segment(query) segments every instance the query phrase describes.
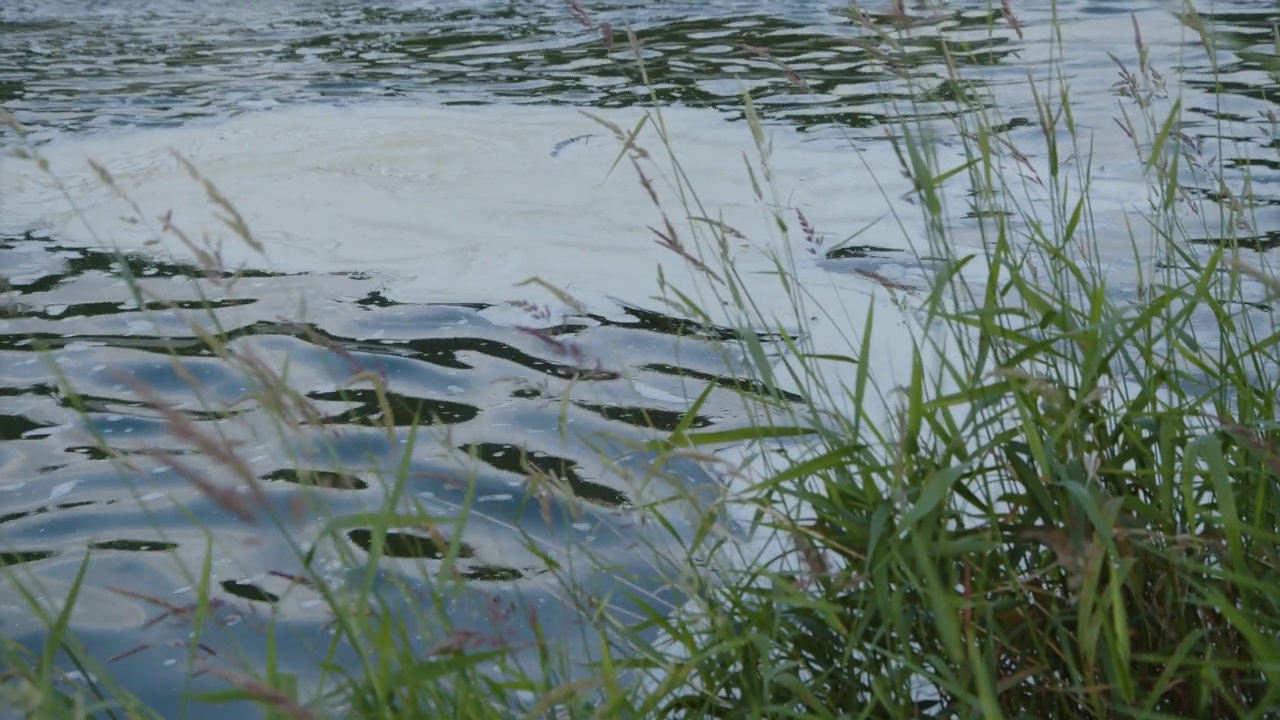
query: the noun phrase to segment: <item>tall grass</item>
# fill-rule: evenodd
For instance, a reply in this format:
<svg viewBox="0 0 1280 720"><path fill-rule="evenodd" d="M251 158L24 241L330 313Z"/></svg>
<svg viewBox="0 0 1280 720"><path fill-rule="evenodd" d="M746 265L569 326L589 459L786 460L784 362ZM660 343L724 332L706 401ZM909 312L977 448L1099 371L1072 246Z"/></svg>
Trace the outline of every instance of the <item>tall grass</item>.
<svg viewBox="0 0 1280 720"><path fill-rule="evenodd" d="M301 569L290 581L321 598L333 616L333 641L316 659L332 670L333 682L304 690L272 664L273 626L265 632L266 667L234 667L200 658L201 633L219 622L206 567L189 569L199 600L182 608L144 597L162 613L192 622L191 665L221 678L229 689L202 696L205 702L253 701L270 717L1019 717L1267 717L1280 705L1280 599L1278 509L1277 336L1259 309L1280 286L1246 242L1257 226L1249 193L1185 126L1177 87L1152 66L1135 21L1136 68L1118 64L1116 125L1103 130L1076 125L1068 80L1056 71L1027 78L1040 136L1033 147L1015 147L1000 109L955 63L946 62L946 112L966 154L962 164L944 168L933 143L939 129L906 103L888 137L906 174L927 230L927 255L945 261L928 293L915 298L879 275L866 276L920 323L918 351L904 387L881 387L868 370L874 334L865 326L844 355L816 357L801 307L810 302L792 257L776 256L777 276L794 299L795 311L780 319L752 302L752 287L725 252L732 229L710 222L680 170L679 149L667 142L660 108L635 130L611 126L639 181L649 187L658 166L686 191L684 207L656 207L655 240L690 263L743 324L729 356L743 358L758 382L741 395L759 423L741 432L697 431L686 422L653 449L718 465L709 449L755 442L753 462L730 470L747 489L729 502L752 509L764 554L742 558L720 530L720 508L707 508L672 579L687 602L677 610L640 597L644 618L624 621L583 605L601 629L601 653L591 672L574 675L535 630L540 671L491 672L514 648L437 628L438 643L424 650L414 638L439 622L438 596L407 604L374 589L377 562L406 528L435 543L446 569L455 561L466 507L453 518L433 518L404 498L405 468L386 474L385 504L364 518L334 518L320 538L348 567L365 569L355 584L339 588L311 565L315 547L294 546ZM66 628L83 568L71 596L50 609L34 587L23 590L49 631L43 654L30 658L9 647L0 695L27 717L152 716ZM1091 134L1106 131L1127 136L1148 183L1148 206L1125 229L1143 274L1132 298L1113 293L1097 248L1118 241L1092 214ZM214 327L202 340L255 381L256 401L276 418L282 442L316 418L280 370L232 351ZM136 391L183 437L252 489L259 483L230 448L139 387ZM910 22L885 23L854 7L869 49L892 69L913 35ZM190 469L188 480L247 522L275 522L255 493L232 493ZM768 132L745 95L748 120L758 148L752 191L771 204ZM951 221L963 210L972 215L983 249L961 256ZM804 215L778 211L779 230L813 247L820 237ZM689 293L667 285L667 301L699 323L713 318ZM353 522L374 529L366 557L353 552L342 538ZM1216 41L1189 4L1184 23L1213 59ZM944 185L967 182L972 208L949 207ZM208 187L246 243L252 235L221 192ZM912 97L936 103L940 93L904 73ZM532 503L557 482L530 468ZM1006 2L990 16L1022 33L1018 18ZM63 682L64 658L94 682ZM385 431L409 453L419 433L399 436L389 420ZM806 92L802 74L774 58L787 80ZM206 251L210 280L231 281ZM615 39L573 2L574 17ZM1192 252L1193 239L1219 239L1208 253ZM386 401L380 377L349 378L368 384ZM634 34L639 79L651 85ZM708 545L721 562L703 561Z"/></svg>
<svg viewBox="0 0 1280 720"><path fill-rule="evenodd" d="M1215 165L1184 123L1178 93L1151 64L1135 18L1136 69L1118 62L1116 127L1090 130L1074 124L1070 84L1060 73L1027 77L1041 139L1032 148L1014 147L998 105L949 61L952 132L964 141L965 163L940 168L923 114L910 105L890 135L928 229L930 255L950 259L920 311L927 333L889 429L875 424L885 397L855 371L844 385L807 384L805 421L818 427L816 447L779 446L757 488L766 528L790 540L794 571L778 571L787 558L766 558L709 591L697 630L676 620L666 627L690 656L673 671L662 713L723 717L1259 717L1274 715L1280 697L1277 556L1276 336L1256 294L1258 282L1271 294L1278 285L1247 241L1256 226L1247 182L1233 187L1222 164ZM1160 259L1130 300L1115 296L1097 259L1099 243L1116 242L1092 222L1091 133L1109 130L1127 136L1149 182L1148 207L1127 228L1140 268ZM967 181L983 252L958 257L943 185ZM912 31L886 32L858 13L890 67ZM1182 20L1213 60L1215 42L1190 4ZM805 377L803 328L784 370ZM1200 237L1219 240L1205 257L1191 250ZM1007 3L1001 18L1022 32ZM876 350L851 347L855 362ZM836 405L854 410L835 416L821 411Z"/></svg>

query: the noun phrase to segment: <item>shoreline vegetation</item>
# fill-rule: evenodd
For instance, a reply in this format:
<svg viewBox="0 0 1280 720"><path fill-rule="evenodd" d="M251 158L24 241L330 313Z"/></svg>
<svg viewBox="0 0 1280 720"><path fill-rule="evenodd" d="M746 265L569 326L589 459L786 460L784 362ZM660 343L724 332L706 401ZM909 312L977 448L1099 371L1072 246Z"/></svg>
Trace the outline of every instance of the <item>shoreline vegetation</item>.
<svg viewBox="0 0 1280 720"><path fill-rule="evenodd" d="M188 668L226 689L194 693L191 702L259 710L267 718L764 718L1186 718L1269 717L1280 707L1280 445L1277 335L1267 312L1280 284L1250 241L1260 234L1248 177L1237 183L1211 145L1226 139L1184 125L1177 81L1152 65L1135 17L1135 64L1117 60L1115 124L1106 128L1078 127L1071 111L1071 84L1056 62L1026 77L1039 135L1033 147L1009 139L1014 122L952 63L938 87L923 87L904 72L910 100L945 106L944 119L926 122L904 105L885 132L902 166L866 170L905 175L928 233L919 252L938 268L931 287L914 289L866 272L868 286L914 322L915 357L903 384L882 387L871 368L884 305L871 305L835 350L807 320L817 309L796 277L794 257L776 256L776 280L795 302L782 318L752 303L753 282L738 273L727 250L734 229L711 221L688 186L684 208L655 203L652 239L684 260L740 321L724 354L755 381L737 389L754 426L733 432L693 427L701 397L675 430L645 447L663 458L637 485L653 483L671 458L701 462L725 476L727 494L717 500L665 496L630 509L685 552L659 561L670 592L633 594L631 615L613 615L578 584L578 565L550 564L592 631L592 665L582 668L557 655L535 616L493 619L531 628L533 640L520 648L442 627L434 610L467 581L456 573L472 492L455 517L433 517L404 492L405 470L386 476L381 510L358 517L334 517L317 539L292 542L300 572L280 578L320 600L331 617L330 644L317 650L322 682L303 687L275 653L277 628L268 617L260 632L266 666L238 666L234 655L213 657L202 638L228 621L210 574L212 539L203 566L188 568L194 603L141 597L163 620L189 623ZM157 718L68 628L93 556L87 553L65 597L49 598L13 565L1 575L46 627L46 642L33 653L0 636L0 705L24 718ZM164 458L224 511L289 536L287 523L233 447L196 429L185 412L135 384L138 400L162 417L175 440L218 461L227 476L216 481ZM1120 228L1091 213L1091 147L1102 132L1121 134L1143 168L1147 206ZM252 380L254 402L271 409L281 443L319 420L315 407L289 387L287 374L229 346L211 312L199 332L210 351ZM599 122L619 142L618 166L648 190L659 166L680 186L680 147L667 143L656 103L634 129ZM743 104L759 156L749 159L753 192L793 248L823 253L823 230L771 195L768 133L745 92ZM376 567L410 537L430 545L439 565L429 598L388 589ZM895 30L854 5L866 49L892 73L913 31L905 15ZM1114 296L1097 250L1125 232L1142 275L1134 297ZM545 517L574 506L563 479L528 462L528 499ZM636 34L598 22L573 0L568 10L606 46L631 45L640 81L651 87ZM166 223L197 258L210 289L235 280L211 249ZM663 280L664 300L695 328L714 318L688 291ZM234 204L234 189L206 187L240 241L258 243ZM983 253L956 257L952 220L962 214L978 229ZM1180 19L1216 66L1217 40L1189 2ZM558 347L588 374L604 368L532 321L528 332ZM936 138L944 132L964 144L964 163L940 166ZM770 61L798 92L807 92L803 74L759 48L745 48ZM992 7L990 22L1023 34L1017 15L1007 1ZM367 373L344 381L374 389L390 419L385 378ZM387 419L386 434L398 447L433 441L427 432L402 434ZM950 207L942 186L967 183L969 207ZM344 566L348 582L340 586L314 562L321 555ZM528 286L573 307L572 293L537 281ZM139 307L156 302L121 264ZM610 559L583 553L580 562L608 572ZM352 548L349 529L368 528L368 544ZM139 471L136 458L117 456L123 477ZM521 304L533 319L550 320L545 305ZM537 659L537 669L513 662L518 653ZM1071 51L1056 36L1054 58ZM39 164L38 148L18 152ZM953 47L936 35L946 61ZM417 636L441 638L424 649Z"/></svg>

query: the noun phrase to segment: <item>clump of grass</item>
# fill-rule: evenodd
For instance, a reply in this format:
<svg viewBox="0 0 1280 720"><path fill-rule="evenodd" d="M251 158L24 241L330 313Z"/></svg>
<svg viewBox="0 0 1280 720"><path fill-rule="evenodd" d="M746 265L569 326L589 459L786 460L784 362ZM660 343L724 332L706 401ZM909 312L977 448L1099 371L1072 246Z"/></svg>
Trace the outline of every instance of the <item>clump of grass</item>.
<svg viewBox="0 0 1280 720"><path fill-rule="evenodd" d="M1042 140L1036 148L1016 148L1006 136L1008 120L953 63L941 81L966 90L952 94L956 136L963 139L967 159L957 168L939 167L926 129L909 107L891 137L928 227L930 254L950 262L918 309L931 338L945 337L945 349L919 354L888 428L875 423L885 398L866 384L801 383L805 392L804 426L818 430L814 445L776 447L752 497L768 530L785 539L786 556L765 558L706 591L699 626L673 621L665 627L684 651L681 662L653 661L666 675L656 713L696 717L1261 717L1273 711L1280 694L1280 575L1276 574L1279 443L1275 335L1241 281L1250 277L1277 286L1246 240L1255 230L1247 183L1235 189L1184 124L1181 103L1149 58L1135 19L1136 69L1119 62L1116 126L1089 130L1075 124L1066 78L1027 76ZM1091 223L1090 132L1127 135L1150 183L1148 208L1127 230L1140 268L1150 266L1144 247L1164 258L1130 302L1113 296L1097 259L1103 231ZM941 184L967 181L980 212L972 213L985 246L981 253L957 257ZM858 12L889 66L912 24L887 32ZM1189 250L1198 237L1221 238L1206 258ZM798 377L814 372L795 353L782 362ZM965 282L961 270L980 264L985 282ZM1016 16L1005 3L999 16L1021 34ZM813 230L801 216L800 231L810 243ZM876 351L866 345L850 349L860 358Z"/></svg>

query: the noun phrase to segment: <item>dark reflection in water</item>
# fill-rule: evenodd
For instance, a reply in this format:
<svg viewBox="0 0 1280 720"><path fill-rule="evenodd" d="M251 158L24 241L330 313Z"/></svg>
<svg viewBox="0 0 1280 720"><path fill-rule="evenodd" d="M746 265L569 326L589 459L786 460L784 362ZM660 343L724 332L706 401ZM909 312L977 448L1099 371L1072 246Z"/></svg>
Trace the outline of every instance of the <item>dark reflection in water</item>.
<svg viewBox="0 0 1280 720"><path fill-rule="evenodd" d="M607 598L624 615L637 612L629 593L675 603L656 557L677 540L641 518L640 506L678 496L712 502L721 486L694 460L662 459L643 445L673 428L708 382L735 387L720 350L707 340L733 335L635 309L623 320L579 316L537 333L490 323L484 306L402 305L383 299L374 280L357 276L252 276L219 287L185 268L58 245L44 237L0 239L0 264L13 280L0 319L0 558L22 583L60 598L87 551L93 555L71 627L120 677L168 717L179 714L188 670L186 616L207 562L217 621L202 639L198 663L221 662L231 647L259 663L269 616L274 618L288 669L313 682L330 619L308 569L336 588L358 580L373 552L380 557L374 591L388 603L435 603L452 632L492 632L492 617L475 609L498 603L522 618L535 606L544 630L583 660L599 647L551 577L570 571L589 597ZM36 649L44 631L13 585L0 582L0 621L9 637ZM717 388L691 425L733 427L746 421L737 395ZM235 491L237 467L217 458L224 447L262 484L261 497ZM401 498L390 528L371 520L393 493ZM532 628L512 620L503 638L532 640ZM440 640L442 628L422 627L415 636L425 649ZM267 367L287 379L290 394L272 393ZM252 499L246 519L219 492ZM567 551L577 545L604 561L595 568ZM456 590L432 580L447 570L468 589ZM211 347L198 336L217 326L224 345ZM144 302L120 278L124 268L137 278ZM189 689L214 689L218 683L201 677ZM690 520L674 516L672 528L691 532ZM192 479L211 481L214 494L197 490ZM192 718L208 710L189 706Z"/></svg>
<svg viewBox="0 0 1280 720"><path fill-rule="evenodd" d="M0 552L0 566L5 566L38 561L53 557L56 553L44 551L35 551L31 552Z"/></svg>
<svg viewBox="0 0 1280 720"><path fill-rule="evenodd" d="M291 2L262 4L241 0L195 11L185 4L128 1L106 4L73 1L10 9L0 23L12 49L0 53L0 102L35 111L64 128L122 123L170 124L280 103L411 96L427 91L449 103L485 103L500 99L613 106L631 105L646 95L623 29L630 24L642 42L649 75L661 100L737 111L741 88L753 88L769 115L804 117L809 124L839 122L858 127L878 123L883 116L849 88L868 87L894 78L892 71L849 42L857 33L850 14L839 6L811 7L809 3L680 2L591 8L594 19L616 25L616 41L610 46L600 32L582 27L561 2L505 3L462 2L388 4ZM938 66L940 43L928 29L979 33L991 24L991 9L975 3L932 12L916 27L922 35L908 43L898 63L907 70ZM994 64L1017 50L1008 36L974 37L965 47L953 48L953 61L962 65ZM802 72L816 99L796 93L773 61L750 48L764 48ZM868 17L891 28L894 19L890 13L871 13Z"/></svg>
<svg viewBox="0 0 1280 720"><path fill-rule="evenodd" d="M0 11L0 101L34 126L70 129L121 124L166 125L284 104L430 95L434 102L478 104L499 101L563 103L601 107L627 106L648 99L624 31L630 26L642 43L647 71L660 101L740 112L740 93L748 88L766 116L808 126L868 127L890 120L886 103L915 101L912 112L924 117L945 115L941 101L980 91L982 74L968 90L945 79L942 37L948 38L948 61L963 70L1005 66L1022 73L1023 45L995 6L985 2L909 3L911 36L898 37L903 26L891 3L859 3L860 17L846 3L744 2L584 3L593 23L611 23L614 41L578 22L563 2L317 2L302 0L267 3L239 0L198 7L176 2L57 0L9 4ZM1236 51L1218 75L1193 68L1192 84L1215 82L1217 90L1271 101L1276 80L1259 82L1254 71L1275 72L1271 30L1273 7L1244 0L1201 8L1202 17ZM1153 0L1127 4L1086 0L1057 3L1057 17L1066 22L1123 12L1181 12L1182 3ZM861 29L866 21L900 42L892 63L883 62L882 46ZM1015 8L1022 25L1033 28L1053 20L1048 5ZM1113 81L1110 67L1073 92L1078 103ZM896 81L907 74L933 88L923 96L897 89ZM785 76L784 65L803 76L803 88Z"/></svg>
<svg viewBox="0 0 1280 720"><path fill-rule="evenodd" d="M178 547L176 543L122 539L92 543L89 547L95 550L114 550L132 552L160 552L173 550Z"/></svg>
<svg viewBox="0 0 1280 720"><path fill-rule="evenodd" d="M263 474L261 479L291 482L301 485L316 486L331 489L364 490L369 487L368 483L356 476L344 473L324 471L319 471L289 468Z"/></svg>
<svg viewBox="0 0 1280 720"><path fill-rule="evenodd" d="M620 507L631 503L625 492L585 480L578 470L576 462L538 452L531 454L514 445L502 443L478 443L460 448L482 461L496 468L517 474L524 474L534 471L564 480L576 498L610 507ZM601 416L611 420L608 414L601 412Z"/></svg>
<svg viewBox="0 0 1280 720"><path fill-rule="evenodd" d="M476 556L475 550L465 542L457 544L457 548L451 548L448 543L442 543L430 537L400 532L387 532L383 539L383 552L389 557L398 557L442 559L454 552L457 557L465 559ZM348 532L348 537L354 544L368 552L372 551L374 533L367 529L359 529Z"/></svg>

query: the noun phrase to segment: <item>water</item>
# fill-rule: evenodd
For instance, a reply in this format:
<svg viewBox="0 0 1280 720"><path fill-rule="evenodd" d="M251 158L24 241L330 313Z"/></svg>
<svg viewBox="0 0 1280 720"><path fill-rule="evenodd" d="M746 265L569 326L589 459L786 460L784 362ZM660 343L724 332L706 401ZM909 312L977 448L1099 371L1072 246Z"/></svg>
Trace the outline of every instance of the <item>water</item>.
<svg viewBox="0 0 1280 720"><path fill-rule="evenodd" d="M1 452L5 567L57 609L87 548L95 554L72 625L122 678L156 682L146 694L168 716L177 715L187 659L190 620L163 618L167 606L193 603L194 573L210 555L215 597L226 603L196 662L233 666L239 656L260 657L265 617L284 620L281 651L306 688L319 670L304 662L323 650L329 620L315 591L289 580L306 572L290 542L319 549L312 563L336 588L360 582L362 567L351 567L321 538L326 523L382 508L390 491L384 479L404 475L406 502L433 517L454 518L470 505L457 567L471 589L445 603L454 630L520 646L533 638L515 619L495 626L492 609L522 620L533 607L549 630L584 657L593 649L551 579L553 563L601 595L629 582L659 605L674 601L653 564L653 548L670 547L671 537L643 524L634 506L688 491L716 497L715 481L694 462L664 462L636 445L673 429L705 379L726 375L721 352L665 319L634 308L625 322L585 316L549 329L567 353L537 335L489 322L480 306L400 304L386 300L368 277L254 276L202 299L188 269L137 257L129 263L145 289L172 300L177 308L139 309L125 284L113 277L114 256L33 237L6 241L3 254L19 297L0 329L4 418ZM211 455L195 453L143 399L154 399L192 418L195 430L234 450L267 485L265 504L285 521L274 527L254 501L248 523L191 485L193 474L225 487L229 468ZM289 384L317 410L323 423L281 430L254 394L254 380L202 347L189 323L207 327L205 306L213 307L232 354L288 370ZM375 586L429 602L443 552L425 530L400 528ZM13 585L0 588L5 634L34 648L43 632ZM734 396L727 388L713 393L693 427L741 422ZM578 501L554 492L545 504L524 497L534 470L562 478ZM392 433L371 384L350 380L363 371L381 378L388 390ZM369 528L356 522L345 534L361 556L368 548ZM605 560L599 570L566 550L579 542ZM423 651L448 636L439 628L422 629ZM645 488L621 483L620 473L653 478ZM621 617L631 616L625 601L614 604ZM319 489L299 506L303 487ZM577 352L599 364L579 365ZM211 676L194 688L216 686Z"/></svg>
<svg viewBox="0 0 1280 720"><path fill-rule="evenodd" d="M678 603L653 559L672 539L639 522L632 505L682 491L713 497L722 480L693 462L661 468L660 481L640 488L625 472L646 474L656 457L635 447L673 427L710 377L733 382L726 360L655 301L657 266L711 309L721 307L683 260L652 242L663 221L634 174L608 129L576 111L581 107L631 129L648 99L624 35L629 25L643 42L646 67L708 218L722 219L753 239L730 247L756 298L788 326L789 295L771 278L770 250L795 253L820 351L841 352L870 307L878 314L872 375L890 387L912 358L903 336L916 328L892 296L924 289L929 270L907 259L926 235L884 133L898 112L948 125L938 34L970 43L952 56L1009 124L1008 136L1042 178L1047 163L1026 78L1051 72L1048 9L1017 7L1023 38L977 2L911 9L916 29L898 69L849 41L866 37L838 2L583 3L595 21L612 24L614 46L557 2L169 2L64 0L0 6L0 103L26 125L63 183L58 189L31 162L0 154L0 276L7 279L0 342L0 560L56 608L87 549L94 554L74 627L97 657L170 717L186 691L221 687L210 673L187 685L190 627L155 603L190 604L195 571L211 552L221 616L195 663L227 668L261 661L264 617L283 620L282 663L310 689L329 622L314 593L288 579L302 570L289 542L316 543L326 521L380 507L403 460L407 497L440 517L456 517L474 477L474 514L460 538L465 589L442 606L459 629L521 643L530 606L579 659L594 645L517 527L550 557L572 566L567 544L584 543L614 563L607 573L582 569L578 580L600 597L623 581L661 603ZM1252 235L1265 248L1276 240L1273 9L1257 1L1199 7L1223 41L1216 76L1198 38L1171 17L1182 3L1080 1L1061 5L1074 119L1091 134L1100 259L1117 294L1137 282L1129 231L1147 201L1142 167L1113 119L1120 113L1111 53L1132 68L1139 63L1128 12L1136 13L1152 66L1181 82L1188 126L1238 189L1248 168L1258 213ZM194 488L185 473L225 478L226 468L181 440L139 396L145 391L236 449L287 523L244 522ZM283 371L324 421L281 435L243 369L208 352L191 327L213 324L200 308L210 304L233 351ZM388 597L430 598L441 549L429 535L404 529L375 579ZM744 156L760 171L739 94L747 87L773 134L776 194L755 197ZM242 210L265 253L236 240L170 150L186 156ZM229 289L208 283L180 238L158 231L165 216L195 239L220 241L220 260L247 273ZM0 584L0 630L32 648L44 635L24 600ZM550 523L538 503L522 502L533 470L566 478L581 501L574 516L567 493L551 493ZM774 231L770 211L802 209L826 240L822 249ZM966 187L947 187L954 237L981 249ZM712 394L697 423L732 428L748 421L736 398L722 389ZM319 544L317 564L336 585L359 580L332 545ZM137 304L106 244L128 251L128 269L160 302ZM662 207L688 239L678 188L654 175ZM84 158L99 159L143 212L104 189ZM585 307L577 311L526 280L533 275L567 288ZM370 381L350 380L366 370L388 386L391 433ZM779 66L742 45L765 49L801 74L810 92L799 92ZM897 69L936 90L913 106ZM358 558L367 549L369 530L356 524L344 536ZM943 136L943 165L961 162L959 143ZM1211 219L1198 236L1205 250L1220 238ZM874 20L888 32L900 20L884 9ZM1217 185L1191 177L1189 186L1209 197ZM424 627L424 650L442 638ZM294 507L303 494L324 507ZM511 300L547 307L532 314ZM642 141L661 156L650 129ZM410 445L412 424L427 423Z"/></svg>

